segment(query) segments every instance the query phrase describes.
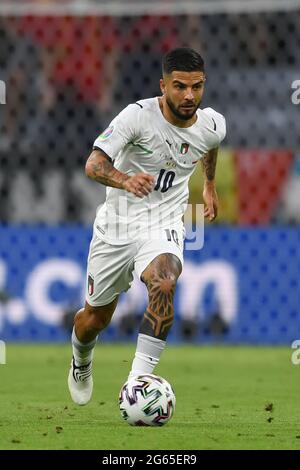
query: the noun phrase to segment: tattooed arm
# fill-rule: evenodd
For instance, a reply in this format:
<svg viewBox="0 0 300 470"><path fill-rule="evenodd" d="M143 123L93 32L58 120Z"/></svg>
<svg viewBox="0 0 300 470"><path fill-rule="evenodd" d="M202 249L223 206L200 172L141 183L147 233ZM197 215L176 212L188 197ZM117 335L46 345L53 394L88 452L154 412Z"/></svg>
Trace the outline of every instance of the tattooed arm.
<svg viewBox="0 0 300 470"><path fill-rule="evenodd" d="M204 216L209 218L209 221L213 221L216 217L218 212L218 198L214 182L216 166L217 160L218 148L210 150L207 154L205 154L201 162L203 167L204 175L205 179L204 184L203 197L205 205Z"/></svg>
<svg viewBox="0 0 300 470"><path fill-rule="evenodd" d="M88 177L102 184L116 188L123 189L136 195L137 197L142 198L150 193L153 189L155 180L153 176L145 173L141 173L131 176L121 172L114 167L109 156L99 149L94 149L90 155L86 163L85 172Z"/></svg>
<svg viewBox="0 0 300 470"><path fill-rule="evenodd" d="M102 184L120 189L124 189L124 183L129 177L129 176L115 169L110 158L102 151L94 149L90 155L86 163L85 170L86 175L90 178Z"/></svg>
<svg viewBox="0 0 300 470"><path fill-rule="evenodd" d="M218 148L214 148L216 149L212 149L208 152L204 156L201 161L202 162L203 170L204 170L205 182L208 181L213 182L215 177L216 164L217 160Z"/></svg>

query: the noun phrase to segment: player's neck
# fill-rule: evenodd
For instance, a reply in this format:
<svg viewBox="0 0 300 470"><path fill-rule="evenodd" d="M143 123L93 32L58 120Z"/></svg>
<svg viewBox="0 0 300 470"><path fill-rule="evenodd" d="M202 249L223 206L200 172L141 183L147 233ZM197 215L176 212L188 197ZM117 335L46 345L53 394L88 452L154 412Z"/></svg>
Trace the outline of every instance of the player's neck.
<svg viewBox="0 0 300 470"><path fill-rule="evenodd" d="M187 120L183 120L174 115L167 103L164 97L160 97L158 98L159 102L159 106L162 113L165 119L170 123L175 126L182 128L187 128L191 126L196 122L197 118L196 112L191 119Z"/></svg>

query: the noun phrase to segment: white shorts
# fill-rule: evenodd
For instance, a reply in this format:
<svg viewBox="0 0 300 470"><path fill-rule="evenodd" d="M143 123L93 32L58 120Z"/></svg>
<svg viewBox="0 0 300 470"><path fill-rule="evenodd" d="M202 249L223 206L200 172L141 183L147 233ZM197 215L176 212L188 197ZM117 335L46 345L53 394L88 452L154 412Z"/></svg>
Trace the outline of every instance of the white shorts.
<svg viewBox="0 0 300 470"><path fill-rule="evenodd" d="M125 245L115 245L109 244L100 239L94 231L93 237L90 244L90 248L88 258L86 292L86 300L88 304L95 307L109 304L122 292L127 291L130 287L133 280L133 273L134 269L140 279L143 272L153 259L159 255L165 253L171 253L177 256L183 265L183 234L178 235L175 240L166 238L142 240L137 240Z"/></svg>

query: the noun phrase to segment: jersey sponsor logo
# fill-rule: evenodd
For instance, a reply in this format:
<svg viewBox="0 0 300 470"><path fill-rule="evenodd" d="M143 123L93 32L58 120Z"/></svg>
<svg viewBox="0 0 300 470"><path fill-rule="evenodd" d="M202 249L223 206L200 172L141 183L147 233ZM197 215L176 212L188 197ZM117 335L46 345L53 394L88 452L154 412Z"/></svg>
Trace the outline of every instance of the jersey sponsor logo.
<svg viewBox="0 0 300 470"><path fill-rule="evenodd" d="M189 148L189 144L187 143L183 143L181 144L180 153L184 155L188 152Z"/></svg>
<svg viewBox="0 0 300 470"><path fill-rule="evenodd" d="M99 137L100 140L105 140L109 138L113 133L114 129L114 126L109 126L109 127L105 129L101 135Z"/></svg>

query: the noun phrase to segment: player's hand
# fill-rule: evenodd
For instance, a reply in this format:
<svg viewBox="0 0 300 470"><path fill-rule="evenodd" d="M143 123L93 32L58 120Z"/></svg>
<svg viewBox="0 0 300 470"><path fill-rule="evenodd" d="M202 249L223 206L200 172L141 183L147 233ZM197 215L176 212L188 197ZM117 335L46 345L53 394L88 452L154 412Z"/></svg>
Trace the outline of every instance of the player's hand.
<svg viewBox="0 0 300 470"><path fill-rule="evenodd" d="M208 181L206 181L204 185L203 196L204 204L205 202L204 217L208 218L210 222L214 220L217 216L218 210L218 198L214 182Z"/></svg>
<svg viewBox="0 0 300 470"><path fill-rule="evenodd" d="M155 179L152 175L144 173L139 173L135 175L128 178L123 184L124 189L129 192L140 198L147 196L153 190L155 183Z"/></svg>

